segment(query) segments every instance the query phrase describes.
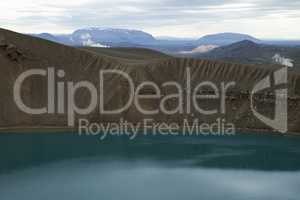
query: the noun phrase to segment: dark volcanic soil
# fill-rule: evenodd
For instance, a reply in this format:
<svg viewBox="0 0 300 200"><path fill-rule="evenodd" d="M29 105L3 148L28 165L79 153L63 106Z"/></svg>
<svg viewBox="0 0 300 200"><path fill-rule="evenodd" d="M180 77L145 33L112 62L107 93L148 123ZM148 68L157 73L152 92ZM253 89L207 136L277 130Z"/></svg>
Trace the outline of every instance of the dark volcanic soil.
<svg viewBox="0 0 300 200"><path fill-rule="evenodd" d="M40 127L44 126L57 127L64 127L68 124L66 114L29 115L19 110L16 105L13 98L13 89L14 83L18 76L26 70L35 68L44 69L51 67L64 70L66 75L62 81L75 81L87 80L99 86L99 69L118 69L127 73L133 78L135 85L147 80L155 82L159 85L167 81L175 81L184 86L186 82L186 70L189 66L191 73L191 82L192 86L204 81L211 81L217 84L233 81L237 82L237 86L228 93L226 106L227 110L226 114L217 114L209 117L198 114L193 108L190 115L177 113L172 115L166 115L161 113L151 116L146 116L138 112L134 105L120 115L100 115L97 109L86 117L92 121L105 122L118 121L121 117L132 122L138 122L145 118L153 117L157 122L180 122L184 119L192 120L196 118L204 122L211 122L220 117L225 117L227 121L235 123L238 128L249 130L259 129L270 130L269 128L254 117L250 109L249 92L257 82L274 72L280 66L257 66L226 63L222 62L171 57L151 50L122 48L116 49L85 48L81 49L70 47L6 30L0 29L0 128L29 127ZM300 92L300 77L298 72L289 70L288 86L289 90L289 131L300 132L300 109L298 96ZM43 107L47 101L47 83L44 77L35 77L25 81L22 89L22 96L26 104L32 107ZM105 96L104 105L108 108L116 108L125 103L128 96L128 85L119 77L110 77L105 82L104 90ZM256 103L261 112L271 116L274 111L274 101L268 96L261 94ZM89 104L89 96L85 90L79 90L75 101L82 106ZM142 101L142 106L149 109L157 108L159 100L148 101ZM204 109L220 105L218 101L204 101L200 103ZM164 95L173 93L175 89L161 88ZM167 103L170 108L179 102L171 101ZM150 90L145 92L151 94Z"/></svg>

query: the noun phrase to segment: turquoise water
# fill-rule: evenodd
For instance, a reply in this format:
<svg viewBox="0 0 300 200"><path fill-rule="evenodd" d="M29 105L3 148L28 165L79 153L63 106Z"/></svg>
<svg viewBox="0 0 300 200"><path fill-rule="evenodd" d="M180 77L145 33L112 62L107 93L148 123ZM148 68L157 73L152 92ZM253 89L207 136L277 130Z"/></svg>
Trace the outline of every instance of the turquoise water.
<svg viewBox="0 0 300 200"><path fill-rule="evenodd" d="M80 136L73 134L0 134L0 200L26 199L31 200L49 199L63 200L86 199L90 200L109 199L147 200L154 199L174 200L179 199L235 199L240 200L273 199L300 199L300 138L262 135L243 135L227 137L208 136L210 137L176 137L172 136L140 137L132 141L125 137L113 137L103 141L91 136Z"/></svg>

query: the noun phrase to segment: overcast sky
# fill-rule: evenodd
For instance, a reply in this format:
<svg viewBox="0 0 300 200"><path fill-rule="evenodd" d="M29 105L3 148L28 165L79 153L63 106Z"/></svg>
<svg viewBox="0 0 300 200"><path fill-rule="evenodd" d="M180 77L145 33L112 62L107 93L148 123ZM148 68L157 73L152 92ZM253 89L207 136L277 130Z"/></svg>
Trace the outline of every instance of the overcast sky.
<svg viewBox="0 0 300 200"><path fill-rule="evenodd" d="M60 33L66 33L71 32L76 29L90 26L127 28L144 30L156 36L199 37L209 33L226 32L237 32L250 34L257 37L264 38L300 39L300 0L188 0L183 1L177 0L71 0L2 0L0 6L0 27L9 29L20 32L33 33L41 32Z"/></svg>

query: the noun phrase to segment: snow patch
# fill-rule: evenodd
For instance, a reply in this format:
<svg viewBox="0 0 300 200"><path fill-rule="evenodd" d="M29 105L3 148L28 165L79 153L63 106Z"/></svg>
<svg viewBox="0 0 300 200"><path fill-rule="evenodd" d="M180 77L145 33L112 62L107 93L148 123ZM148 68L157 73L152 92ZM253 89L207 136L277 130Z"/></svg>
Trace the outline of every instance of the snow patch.
<svg viewBox="0 0 300 200"><path fill-rule="evenodd" d="M182 51L179 53L183 54L187 54L198 53L205 53L210 51L214 49L220 47L217 45L203 45L199 46L196 48L190 51Z"/></svg>
<svg viewBox="0 0 300 200"><path fill-rule="evenodd" d="M92 38L90 37L92 36L88 33L85 33L81 35L80 38L80 39L85 40Z"/></svg>

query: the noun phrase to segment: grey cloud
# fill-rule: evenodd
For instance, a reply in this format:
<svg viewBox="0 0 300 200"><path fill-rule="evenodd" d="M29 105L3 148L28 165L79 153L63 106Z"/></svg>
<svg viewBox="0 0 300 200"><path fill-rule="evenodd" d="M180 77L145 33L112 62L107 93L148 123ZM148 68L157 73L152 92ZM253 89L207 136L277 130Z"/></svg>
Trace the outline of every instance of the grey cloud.
<svg viewBox="0 0 300 200"><path fill-rule="evenodd" d="M18 19L24 23L41 23L45 21L62 25L74 29L87 26L101 26L142 28L151 27L170 26L183 25L197 23L201 24L210 23L218 24L225 20L233 20L262 18L271 14L289 14L289 17L299 18L299 16L291 11L300 11L300 4L299 0L237 0L191 0L187 1L169 0L143 0L139 1L133 0L112 0L108 1L96 1L77 6L59 6L49 3L45 4L46 7L58 8L64 11L63 16L39 16L39 12L32 12L32 16L25 17ZM230 5L237 5L231 9ZM30 9L25 11L30 14ZM241 5L241 8L237 7Z"/></svg>

